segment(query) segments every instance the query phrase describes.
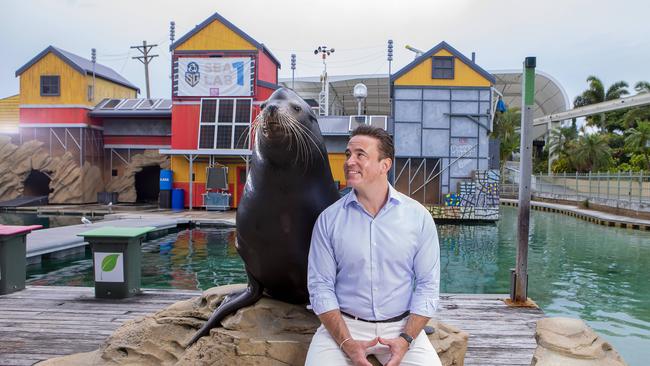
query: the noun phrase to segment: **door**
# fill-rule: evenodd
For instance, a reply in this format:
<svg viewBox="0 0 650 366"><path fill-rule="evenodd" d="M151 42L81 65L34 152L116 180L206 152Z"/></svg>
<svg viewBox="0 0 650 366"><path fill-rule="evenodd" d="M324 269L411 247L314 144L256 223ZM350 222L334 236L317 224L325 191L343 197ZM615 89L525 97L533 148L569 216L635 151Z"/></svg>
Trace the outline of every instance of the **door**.
<svg viewBox="0 0 650 366"><path fill-rule="evenodd" d="M239 203L244 192L244 188L246 180L247 175L246 168L245 166L237 166L237 195L236 206L239 206Z"/></svg>

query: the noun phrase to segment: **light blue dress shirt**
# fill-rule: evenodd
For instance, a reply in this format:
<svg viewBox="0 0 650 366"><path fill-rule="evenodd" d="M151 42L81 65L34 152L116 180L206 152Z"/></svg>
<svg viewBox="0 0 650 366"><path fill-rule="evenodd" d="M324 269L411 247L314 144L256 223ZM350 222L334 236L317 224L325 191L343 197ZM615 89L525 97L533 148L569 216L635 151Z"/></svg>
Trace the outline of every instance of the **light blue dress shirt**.
<svg viewBox="0 0 650 366"><path fill-rule="evenodd" d="M436 311L439 297L439 245L437 231L431 215L421 204L397 191L389 184L389 198L384 206L374 218L361 206L353 190L322 212L313 228L308 267L308 286L312 308L317 315L336 309L366 320L384 320L400 315L406 311L431 318Z"/></svg>

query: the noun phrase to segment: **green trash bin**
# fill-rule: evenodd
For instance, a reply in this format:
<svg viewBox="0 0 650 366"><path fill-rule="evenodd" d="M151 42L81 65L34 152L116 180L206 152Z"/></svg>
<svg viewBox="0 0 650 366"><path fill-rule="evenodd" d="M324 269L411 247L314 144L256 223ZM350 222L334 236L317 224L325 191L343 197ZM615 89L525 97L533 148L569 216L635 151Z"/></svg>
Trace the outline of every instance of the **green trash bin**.
<svg viewBox="0 0 650 366"><path fill-rule="evenodd" d="M151 227L126 228L121 227L103 227L79 234L90 244L92 250L95 288L95 297L117 299L134 296L140 292L141 276L141 243L147 233L155 228Z"/></svg>
<svg viewBox="0 0 650 366"><path fill-rule="evenodd" d="M33 230L42 228L41 225L22 226L0 225L0 295L7 294L21 290L25 288L26 272L26 235Z"/></svg>

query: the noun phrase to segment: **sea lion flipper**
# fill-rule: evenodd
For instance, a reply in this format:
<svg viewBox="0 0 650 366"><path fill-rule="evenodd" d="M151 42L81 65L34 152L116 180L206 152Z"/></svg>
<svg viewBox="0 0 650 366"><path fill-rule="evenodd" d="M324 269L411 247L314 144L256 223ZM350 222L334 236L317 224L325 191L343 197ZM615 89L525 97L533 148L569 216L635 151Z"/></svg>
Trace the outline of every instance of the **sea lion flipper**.
<svg viewBox="0 0 650 366"><path fill-rule="evenodd" d="M247 273L248 277L248 287L242 292L232 294L225 298L219 306L213 313L208 320L203 326L192 338L186 346L189 347L202 337L209 334L210 330L216 326L227 316L235 312L241 308L251 305L258 301L262 297L263 291L263 287L259 282L252 277L250 273Z"/></svg>

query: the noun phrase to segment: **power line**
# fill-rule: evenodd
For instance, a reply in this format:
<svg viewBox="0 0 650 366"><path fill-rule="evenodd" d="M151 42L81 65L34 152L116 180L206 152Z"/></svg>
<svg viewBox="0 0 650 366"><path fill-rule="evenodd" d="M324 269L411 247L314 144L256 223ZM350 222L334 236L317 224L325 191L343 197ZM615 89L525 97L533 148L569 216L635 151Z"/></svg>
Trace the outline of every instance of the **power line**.
<svg viewBox="0 0 650 366"><path fill-rule="evenodd" d="M154 58L159 56L157 55L150 55L149 53L153 48L157 46L157 44L147 45L146 39L144 40L142 46L131 46L130 49L136 49L142 53L142 56L136 56L131 58L136 59L143 63L145 68L145 75L146 89L147 99L150 99L150 92L149 73L148 68L149 62Z"/></svg>

